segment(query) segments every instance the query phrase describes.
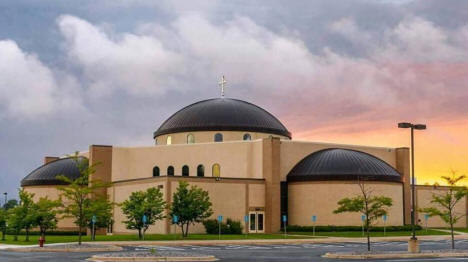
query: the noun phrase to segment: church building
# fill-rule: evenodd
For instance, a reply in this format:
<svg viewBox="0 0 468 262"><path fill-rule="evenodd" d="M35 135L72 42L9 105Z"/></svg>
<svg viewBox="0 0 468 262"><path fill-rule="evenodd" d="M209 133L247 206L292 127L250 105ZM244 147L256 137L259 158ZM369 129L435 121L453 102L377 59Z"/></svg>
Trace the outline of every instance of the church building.
<svg viewBox="0 0 468 262"><path fill-rule="evenodd" d="M287 215L287 224L292 225L361 225L361 214L354 213L333 214L340 199L360 194L358 180L365 180L368 187L378 194L393 198L393 205L390 209L386 225L402 225L410 223L410 168L409 149L405 147L396 148L338 144L293 140L290 131L274 116L254 103L223 97L200 101L184 107L164 121L153 134L154 144L142 147L124 147L108 145L89 145L89 151L79 154L89 159L90 164L99 163L92 177L112 184L102 192L114 203L120 203L127 199L132 192L154 187L160 188L169 204L180 180L208 191L213 207L213 219L219 215L243 222L246 215L250 219L244 230L253 233L274 233L280 231L283 215ZM53 199L58 197L57 186L62 183L55 176L62 174L73 179L80 175L73 159L66 157L45 157L44 164L33 171L21 181L21 186L26 190L35 194L35 198L46 196ZM113 212L114 223L110 231L115 234L134 233L121 222L126 219L119 206L115 205ZM417 186L417 200L419 205L429 204L431 193L436 189L431 186ZM147 233L173 233L170 219L166 218L150 227ZM61 219L58 230L72 230L76 229L71 219ZM191 233L204 233L204 227L200 224L191 228ZM440 226L444 224L437 218L430 218L430 226ZM466 211L466 199L461 205ZM467 221L461 221L459 226L465 226ZM384 220L379 220L378 224L382 225Z"/></svg>

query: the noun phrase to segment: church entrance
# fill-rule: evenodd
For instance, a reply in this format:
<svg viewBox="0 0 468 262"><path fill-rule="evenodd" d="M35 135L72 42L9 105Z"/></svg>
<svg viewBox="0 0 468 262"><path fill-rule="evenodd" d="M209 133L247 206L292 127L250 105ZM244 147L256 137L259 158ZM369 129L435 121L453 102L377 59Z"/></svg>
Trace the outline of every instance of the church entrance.
<svg viewBox="0 0 468 262"><path fill-rule="evenodd" d="M249 213L249 233L264 233L264 211L252 211L250 212Z"/></svg>

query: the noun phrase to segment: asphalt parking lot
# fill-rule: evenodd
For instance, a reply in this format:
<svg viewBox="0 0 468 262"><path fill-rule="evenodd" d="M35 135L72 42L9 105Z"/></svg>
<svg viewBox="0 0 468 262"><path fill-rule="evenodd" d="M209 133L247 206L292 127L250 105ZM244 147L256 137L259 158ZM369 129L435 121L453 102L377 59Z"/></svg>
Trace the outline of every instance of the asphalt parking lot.
<svg viewBox="0 0 468 262"><path fill-rule="evenodd" d="M211 246L193 245L171 246L148 246L124 247L128 251L146 251L153 247L156 250L171 250L183 252L195 252L201 254L208 254L216 256L221 261L341 261L359 261L357 260L341 260L322 258L323 253L336 251L340 252L351 251L360 251L365 250L366 246L364 243L332 243L328 244L316 243L317 244L259 245L217 245ZM0 251L0 261L4 262L17 261L39 262L48 261L54 262L59 261L78 261L82 262L96 253L25 253L4 251ZM373 244L373 250L392 250L397 251L406 250L407 246L407 242L379 242ZM450 261L468 261L468 258L428 258L426 259L391 259L379 260L390 262L435 261L439 262ZM421 244L421 249L426 250L437 250L449 248L449 241L426 241ZM457 243L457 249L468 249L468 240L459 240Z"/></svg>

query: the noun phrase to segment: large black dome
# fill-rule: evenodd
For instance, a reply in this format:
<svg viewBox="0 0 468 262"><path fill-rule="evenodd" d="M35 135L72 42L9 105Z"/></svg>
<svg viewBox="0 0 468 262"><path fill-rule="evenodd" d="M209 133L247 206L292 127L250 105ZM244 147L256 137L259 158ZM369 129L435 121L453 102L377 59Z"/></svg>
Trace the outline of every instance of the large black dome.
<svg viewBox="0 0 468 262"><path fill-rule="evenodd" d="M354 150L333 148L334 149L327 149L312 153L300 161L290 172L287 177L287 181L314 181L337 180L356 180L358 179L374 181L401 181L401 175L392 167L384 161L366 153Z"/></svg>
<svg viewBox="0 0 468 262"><path fill-rule="evenodd" d="M80 176L80 172L76 162L74 158L63 158L48 163L41 166L33 171L28 175L21 181L21 186L47 185L62 185L67 184L56 178L60 175L63 175L72 180L76 179ZM79 157L77 161L86 161L87 159L83 157Z"/></svg>
<svg viewBox="0 0 468 262"><path fill-rule="evenodd" d="M180 110L167 119L154 134L154 137L166 134L182 132L199 131L244 131L268 133L284 136L291 138L291 134L279 120L267 111L253 104L241 100L225 98L217 98L202 101L192 104Z"/></svg>

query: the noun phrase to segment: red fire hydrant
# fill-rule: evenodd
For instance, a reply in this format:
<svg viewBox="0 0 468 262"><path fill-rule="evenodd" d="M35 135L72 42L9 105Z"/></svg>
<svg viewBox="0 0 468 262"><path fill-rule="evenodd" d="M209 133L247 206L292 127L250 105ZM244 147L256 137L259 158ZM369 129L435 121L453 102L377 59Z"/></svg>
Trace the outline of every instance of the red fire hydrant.
<svg viewBox="0 0 468 262"><path fill-rule="evenodd" d="M43 247L45 242L45 239L42 235L39 239L39 247Z"/></svg>

